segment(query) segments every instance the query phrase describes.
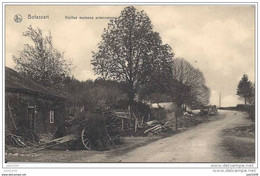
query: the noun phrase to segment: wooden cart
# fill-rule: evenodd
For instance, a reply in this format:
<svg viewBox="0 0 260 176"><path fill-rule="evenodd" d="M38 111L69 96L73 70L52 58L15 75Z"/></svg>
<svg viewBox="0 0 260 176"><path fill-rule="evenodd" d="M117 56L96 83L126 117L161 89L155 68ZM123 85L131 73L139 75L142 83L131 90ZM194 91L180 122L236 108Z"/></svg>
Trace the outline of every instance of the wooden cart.
<svg viewBox="0 0 260 176"><path fill-rule="evenodd" d="M88 118L87 118L83 120L81 119L76 120L74 119L67 119L67 124L70 124L66 127L67 129L67 135L64 136L39 145L33 150L33 152L37 152L38 151L56 146L73 141L80 142L83 146L85 149L90 150L92 149L92 144L87 131L89 120ZM106 125L106 133L107 137L111 142L114 146L114 140L119 138L119 135L113 133L113 129L118 128L119 128L120 131L122 127L116 124L121 123L122 119L122 117L117 115L117 113L109 112L103 113L103 115L104 116L110 121Z"/></svg>

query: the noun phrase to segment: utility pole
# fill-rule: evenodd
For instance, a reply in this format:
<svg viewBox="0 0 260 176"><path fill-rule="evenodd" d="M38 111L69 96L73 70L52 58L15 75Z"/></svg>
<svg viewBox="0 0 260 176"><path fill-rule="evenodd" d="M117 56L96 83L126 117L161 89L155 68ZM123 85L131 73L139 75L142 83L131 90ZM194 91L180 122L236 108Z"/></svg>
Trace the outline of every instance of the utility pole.
<svg viewBox="0 0 260 176"><path fill-rule="evenodd" d="M219 100L219 109L221 106L221 93L220 91Z"/></svg>

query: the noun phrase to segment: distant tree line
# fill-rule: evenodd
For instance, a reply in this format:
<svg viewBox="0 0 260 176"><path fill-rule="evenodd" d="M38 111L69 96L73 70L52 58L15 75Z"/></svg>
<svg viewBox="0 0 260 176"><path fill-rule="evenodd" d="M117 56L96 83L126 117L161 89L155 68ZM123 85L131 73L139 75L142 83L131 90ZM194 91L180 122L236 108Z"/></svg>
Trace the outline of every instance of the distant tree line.
<svg viewBox="0 0 260 176"><path fill-rule="evenodd" d="M125 91L124 93L124 84L120 83L116 81L102 79L102 78L94 80L80 81L76 79L68 77L67 77L64 82L64 90L68 93L71 104L71 107L73 107L77 109L82 108L85 110L90 110L95 108L96 107L104 108L108 107L118 109L122 109L127 108L127 95Z"/></svg>

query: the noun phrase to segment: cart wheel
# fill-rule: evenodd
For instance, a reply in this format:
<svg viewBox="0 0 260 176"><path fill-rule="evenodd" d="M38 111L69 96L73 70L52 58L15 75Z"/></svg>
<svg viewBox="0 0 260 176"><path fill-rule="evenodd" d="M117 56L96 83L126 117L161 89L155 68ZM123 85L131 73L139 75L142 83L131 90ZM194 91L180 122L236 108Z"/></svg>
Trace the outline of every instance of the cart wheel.
<svg viewBox="0 0 260 176"><path fill-rule="evenodd" d="M87 136L86 127L82 130L81 136L81 140L84 147L89 150L91 149L91 143Z"/></svg>

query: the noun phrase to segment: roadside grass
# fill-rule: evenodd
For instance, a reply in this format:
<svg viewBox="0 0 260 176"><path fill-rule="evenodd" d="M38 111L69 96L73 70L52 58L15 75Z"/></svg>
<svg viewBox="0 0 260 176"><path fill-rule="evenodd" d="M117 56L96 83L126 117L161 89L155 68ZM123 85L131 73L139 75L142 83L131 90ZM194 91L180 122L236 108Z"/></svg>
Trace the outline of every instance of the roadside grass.
<svg viewBox="0 0 260 176"><path fill-rule="evenodd" d="M246 138L242 137L234 137L226 136L228 137L224 137L224 144L227 150L229 150L234 156L239 157L254 157L255 155L255 144L254 140L246 140Z"/></svg>
<svg viewBox="0 0 260 176"><path fill-rule="evenodd" d="M186 115L182 118L178 118L178 126L180 131L182 131L198 125L202 123L207 123L224 118L224 116L219 114L218 114L211 116L202 116L198 114L193 114L193 116Z"/></svg>
<svg viewBox="0 0 260 176"><path fill-rule="evenodd" d="M230 129L227 129L223 131L223 135L226 136L232 136L243 137L254 138L255 136L255 124L254 124L247 126L243 126Z"/></svg>
<svg viewBox="0 0 260 176"><path fill-rule="evenodd" d="M255 138L254 140L255 134L255 130L254 123L253 125L247 126L238 127L224 130L222 134L223 138L222 143L223 148L234 157L237 162L254 162L255 160Z"/></svg>

